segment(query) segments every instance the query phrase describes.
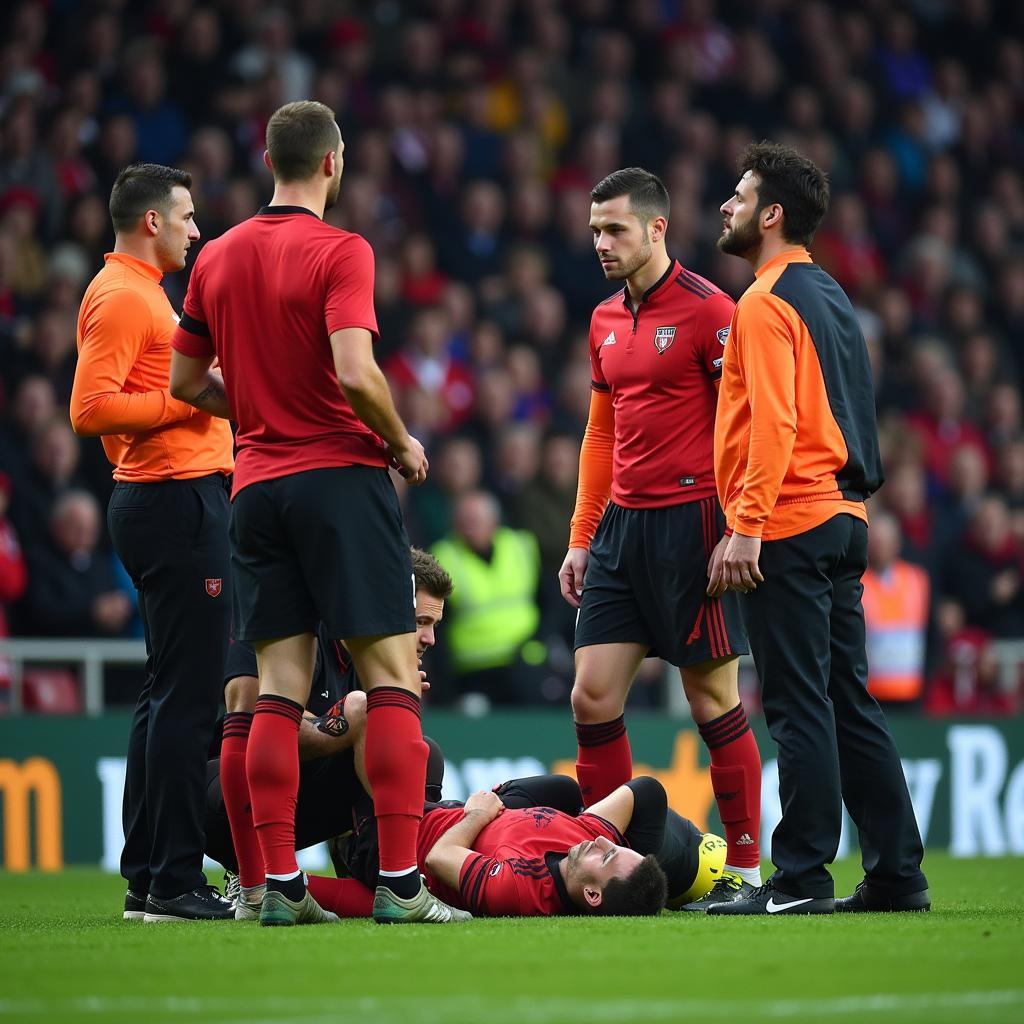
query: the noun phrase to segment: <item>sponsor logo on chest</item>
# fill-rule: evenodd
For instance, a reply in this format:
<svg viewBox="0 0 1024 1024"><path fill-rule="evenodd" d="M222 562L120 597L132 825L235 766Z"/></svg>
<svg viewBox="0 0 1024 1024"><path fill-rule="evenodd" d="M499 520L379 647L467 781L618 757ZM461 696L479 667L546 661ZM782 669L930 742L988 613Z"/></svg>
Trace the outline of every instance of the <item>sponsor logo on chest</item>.
<svg viewBox="0 0 1024 1024"><path fill-rule="evenodd" d="M656 328L654 336L654 346L659 355L662 354L670 348L674 341L676 332L676 326L664 326Z"/></svg>

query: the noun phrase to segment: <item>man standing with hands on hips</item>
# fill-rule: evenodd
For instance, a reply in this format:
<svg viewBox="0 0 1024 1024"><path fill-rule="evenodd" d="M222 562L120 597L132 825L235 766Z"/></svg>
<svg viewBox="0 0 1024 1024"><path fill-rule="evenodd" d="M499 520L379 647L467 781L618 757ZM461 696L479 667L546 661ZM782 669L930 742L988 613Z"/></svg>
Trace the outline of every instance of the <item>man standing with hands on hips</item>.
<svg viewBox="0 0 1024 1024"><path fill-rule="evenodd" d="M921 871L922 844L896 746L878 704L868 693L861 577L867 565L867 516L864 500L882 484L872 380L866 347L853 308L837 283L813 263L807 249L830 201L827 178L815 164L789 147L765 142L749 145L740 158L741 177L733 196L720 208L725 220L718 248L749 261L757 277L737 305L725 354L715 429L715 476L728 530L710 558L708 594L739 591L753 657L761 682L766 720L777 747L782 818L773 836L772 857L777 869L767 883L741 900L709 907L708 914L830 913L838 911L924 911L931 908L926 878ZM844 801L859 832L865 877L853 895L835 901L833 880L826 868L837 852Z"/></svg>
<svg viewBox="0 0 1024 1024"><path fill-rule="evenodd" d="M116 235L115 248L86 291L79 313L77 339L79 353L71 399L71 424L82 437L100 435L116 481L109 505L108 524L114 547L137 588L147 647L146 678L135 709L128 745L123 814L125 839L120 868L128 883L123 917L149 922L232 918L233 907L206 883L202 868L207 753L218 712L231 609L228 532L232 437L229 424L172 397L168 389L171 342L177 319L160 284L162 274L182 270L190 244L198 239L188 172L153 164L137 164L121 170L111 192L110 211Z"/></svg>

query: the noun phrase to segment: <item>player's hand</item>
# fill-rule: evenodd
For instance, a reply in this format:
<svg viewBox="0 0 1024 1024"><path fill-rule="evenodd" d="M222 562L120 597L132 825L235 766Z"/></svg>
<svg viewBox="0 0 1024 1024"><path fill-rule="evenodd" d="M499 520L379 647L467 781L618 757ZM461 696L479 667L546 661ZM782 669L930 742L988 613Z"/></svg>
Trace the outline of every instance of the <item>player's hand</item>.
<svg viewBox="0 0 1024 1024"><path fill-rule="evenodd" d="M427 678L425 671L419 669L419 678L420 680L421 692L426 692L430 690L430 684Z"/></svg>
<svg viewBox="0 0 1024 1024"><path fill-rule="evenodd" d="M727 589L724 577L724 566L723 561L725 550L729 540L729 536L723 536L713 549L709 562L707 572L709 582L706 592L710 597L720 597Z"/></svg>
<svg viewBox="0 0 1024 1024"><path fill-rule="evenodd" d="M390 448L390 463L405 479L410 486L418 486L426 480L429 464L422 444L415 438L410 435L408 445L402 449Z"/></svg>
<svg viewBox="0 0 1024 1024"><path fill-rule="evenodd" d="M727 587L742 593L752 592L760 582L764 580L758 565L762 539L733 533L726 545L722 559L724 581Z"/></svg>
<svg viewBox="0 0 1024 1024"><path fill-rule="evenodd" d="M589 549L580 547L572 547L568 550L558 574L561 592L564 599L574 608L580 608L585 573L589 558Z"/></svg>
<svg viewBox="0 0 1024 1024"><path fill-rule="evenodd" d="M483 815L488 823L492 821L504 811L505 807L500 798L493 791L478 791L470 796L467 800L464 807L466 814L475 813Z"/></svg>

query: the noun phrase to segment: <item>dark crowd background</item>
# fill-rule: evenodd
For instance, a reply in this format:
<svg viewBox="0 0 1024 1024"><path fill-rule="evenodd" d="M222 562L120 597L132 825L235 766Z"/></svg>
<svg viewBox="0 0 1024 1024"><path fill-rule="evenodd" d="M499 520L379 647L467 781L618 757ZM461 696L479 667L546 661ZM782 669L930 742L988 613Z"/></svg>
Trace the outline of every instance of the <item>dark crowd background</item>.
<svg viewBox="0 0 1024 1024"><path fill-rule="evenodd" d="M451 536L487 552L499 527L536 538L522 567L536 628L507 658L517 684L486 695L498 701L565 701L570 683L573 615L556 593L590 392L586 335L591 307L613 291L598 269L588 225L590 188L613 168L639 164L662 175L672 196L669 253L738 298L751 278L746 263L716 254L720 205L734 190L736 157L747 141L767 137L794 144L830 173L834 199L813 251L857 306L873 362L887 484L873 501L873 569L883 575L898 558L925 568L929 585L927 612L911 624L926 652L920 687L905 704L928 713L1013 713L1021 678L1010 641L1024 638L1024 434L1020 383L1024 360L1024 4L983 0L825 2L821 0L564 0L437 0L425 3L232 0L56 1L6 4L0 57L0 636L140 637L131 584L111 552L103 520L111 474L98 440L76 438L68 421L78 303L113 242L106 202L118 169L139 160L190 169L199 229L208 240L255 212L272 191L262 160L266 119L282 102L314 97L335 109L346 141L344 182L330 222L365 235L376 251L379 354L410 430L425 442L433 467L428 485L403 497L411 538L424 547ZM436 702L462 699L470 688L442 652L429 664ZM61 689L50 672L34 700L38 709L76 707L78 680ZM653 664L634 696L639 704L663 701L662 668ZM139 672L108 676L107 700L133 700ZM188 271L163 281L176 309L187 285Z"/></svg>

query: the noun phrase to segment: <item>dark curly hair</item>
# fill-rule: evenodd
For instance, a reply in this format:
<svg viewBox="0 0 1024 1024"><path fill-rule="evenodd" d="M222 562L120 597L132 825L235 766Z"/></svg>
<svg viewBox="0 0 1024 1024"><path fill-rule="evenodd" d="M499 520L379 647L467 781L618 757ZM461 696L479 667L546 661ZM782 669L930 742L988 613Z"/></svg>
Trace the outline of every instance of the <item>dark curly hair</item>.
<svg viewBox="0 0 1024 1024"><path fill-rule="evenodd" d="M812 161L791 147L777 143L762 141L749 144L740 155L738 166L741 176L749 170L757 175L758 213L770 204L778 204L783 208L784 217L781 229L784 240L792 244L809 245L829 206L830 188L827 175Z"/></svg>

